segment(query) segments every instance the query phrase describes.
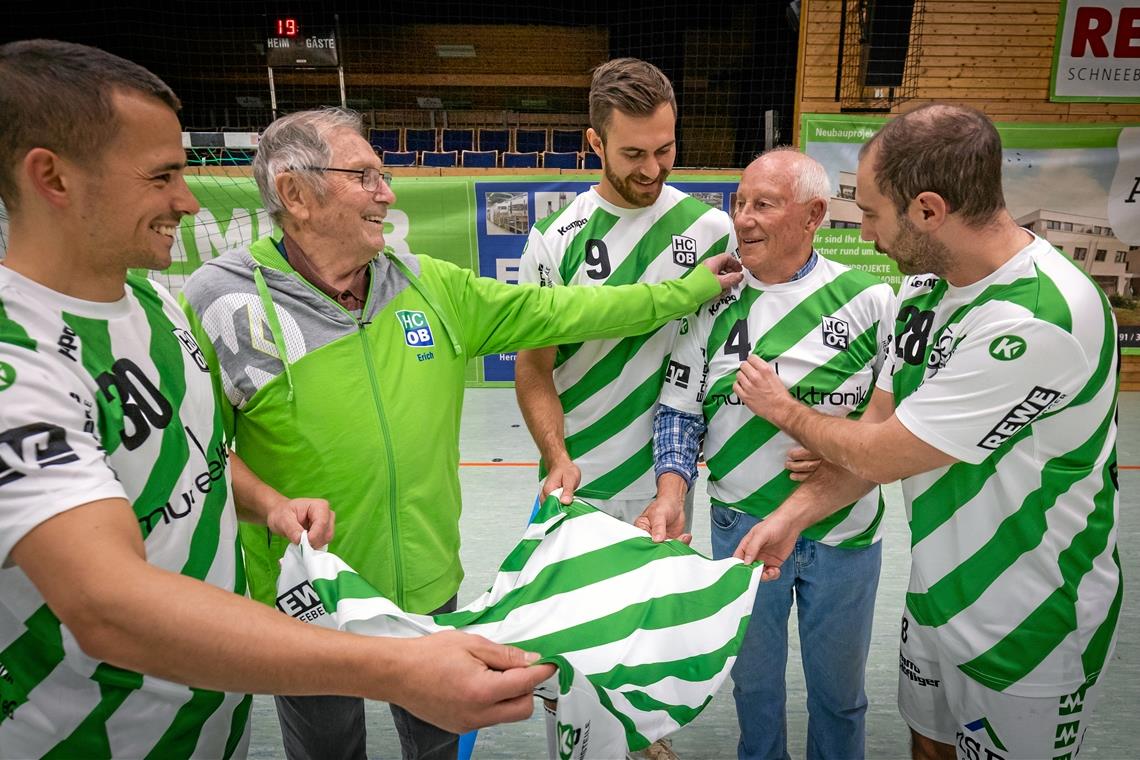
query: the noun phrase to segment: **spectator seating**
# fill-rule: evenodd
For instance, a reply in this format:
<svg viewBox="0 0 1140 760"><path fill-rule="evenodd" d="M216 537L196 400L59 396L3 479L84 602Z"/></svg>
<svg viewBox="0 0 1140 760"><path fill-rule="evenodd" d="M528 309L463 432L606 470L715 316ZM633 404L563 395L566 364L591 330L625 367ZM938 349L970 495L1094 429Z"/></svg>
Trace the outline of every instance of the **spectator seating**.
<svg viewBox="0 0 1140 760"><path fill-rule="evenodd" d="M510 151L502 153L503 168L537 168L539 155L538 151L520 152L515 152Z"/></svg>
<svg viewBox="0 0 1140 760"><path fill-rule="evenodd" d="M443 128L442 133L441 147L443 151L467 151L474 150L474 130L470 128L463 129L457 128Z"/></svg>
<svg viewBox="0 0 1140 760"><path fill-rule="evenodd" d="M551 134L551 150L558 152L582 152L584 143L584 131L579 129L565 129L553 128Z"/></svg>
<svg viewBox="0 0 1140 760"><path fill-rule="evenodd" d="M548 131L544 128L535 129L525 128L516 128L514 150L521 153L530 152L540 153L549 149L548 142Z"/></svg>
<svg viewBox="0 0 1140 760"><path fill-rule="evenodd" d="M420 165L427 167L456 167L458 155L454 149L449 151L424 151L420 153Z"/></svg>
<svg viewBox="0 0 1140 760"><path fill-rule="evenodd" d="M478 150L483 151L493 150L503 153L511 149L510 141L511 139L511 133L509 129L491 128L480 128L478 131Z"/></svg>
<svg viewBox="0 0 1140 760"><path fill-rule="evenodd" d="M400 130L397 128L370 128L368 132L368 139L373 149L378 155L386 151L396 151L400 150Z"/></svg>
<svg viewBox="0 0 1140 760"><path fill-rule="evenodd" d="M499 154L497 150L485 150L479 151L467 150L463 150L461 154L461 165L464 167L487 168L495 168L498 163L498 156Z"/></svg>
<svg viewBox="0 0 1140 760"><path fill-rule="evenodd" d="M600 170L602 167L602 163L600 158L592 149L584 152L583 159L583 168L585 169Z"/></svg>
<svg viewBox="0 0 1140 760"><path fill-rule="evenodd" d="M384 150L381 155L383 164L387 166L415 166L417 159L416 151L392 151Z"/></svg>
<svg viewBox="0 0 1140 760"><path fill-rule="evenodd" d="M554 168L575 169L579 168L579 163L580 155L577 151L569 152L543 151L543 168Z"/></svg>
<svg viewBox="0 0 1140 760"><path fill-rule="evenodd" d="M404 150L409 151L421 152L428 151L436 151L438 143L438 130L431 128L406 128L404 132Z"/></svg>

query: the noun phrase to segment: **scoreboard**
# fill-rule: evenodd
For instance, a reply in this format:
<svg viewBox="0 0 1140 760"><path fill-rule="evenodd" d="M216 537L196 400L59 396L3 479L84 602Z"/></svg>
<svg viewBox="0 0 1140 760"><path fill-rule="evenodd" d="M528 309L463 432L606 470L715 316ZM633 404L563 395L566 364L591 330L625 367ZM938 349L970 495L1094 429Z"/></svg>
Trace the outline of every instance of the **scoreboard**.
<svg viewBox="0 0 1140 760"><path fill-rule="evenodd" d="M329 28L319 29L310 29L305 26L295 17L279 17L272 20L266 42L267 65L271 68L298 68L337 67L339 63L339 54L335 30Z"/></svg>

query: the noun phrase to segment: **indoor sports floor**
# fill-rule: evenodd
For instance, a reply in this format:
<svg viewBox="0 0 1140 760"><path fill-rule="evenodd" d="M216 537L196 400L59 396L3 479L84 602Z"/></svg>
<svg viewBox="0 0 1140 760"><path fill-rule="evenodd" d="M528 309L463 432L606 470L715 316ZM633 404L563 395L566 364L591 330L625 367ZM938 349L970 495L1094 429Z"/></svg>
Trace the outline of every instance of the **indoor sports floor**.
<svg viewBox="0 0 1140 760"><path fill-rule="evenodd" d="M489 587L500 562L516 543L531 512L537 486L536 453L516 404L513 389L468 389L461 441L461 477L464 501L462 558L467 574L459 596L460 607ZM1139 758L1134 729L1140 709L1140 517L1140 393L1122 393L1119 407L1120 517L1118 543L1125 576L1125 592L1112 667L1104 677L1104 691L1099 708L1090 724L1080 758ZM909 538L897 483L884 488L888 507L885 523L883 562L867 677L868 711L866 758L909 758L908 732L896 709L898 627L909 568ZM696 720L673 735L673 748L682 759L728 759L736 757L737 726L730 681L726 681L712 702ZM472 757L484 760L538 760L545 757L545 735L540 710L528 721L480 730ZM807 718L804 686L793 614L787 679L789 752L792 758L803 758ZM250 758L278 758L283 752L272 698L261 696L254 698ZM369 758L399 759L399 745L385 704L367 704ZM709 506L703 483L698 487L693 546L703 553L709 554ZM305 668L304 654L298 653L296 662L282 666Z"/></svg>

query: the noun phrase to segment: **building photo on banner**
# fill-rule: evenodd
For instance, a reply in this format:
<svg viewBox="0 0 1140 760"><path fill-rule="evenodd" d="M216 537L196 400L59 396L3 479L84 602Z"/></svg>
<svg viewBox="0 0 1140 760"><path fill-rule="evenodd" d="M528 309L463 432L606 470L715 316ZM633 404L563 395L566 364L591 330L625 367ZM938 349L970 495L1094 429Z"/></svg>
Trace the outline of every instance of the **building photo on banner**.
<svg viewBox="0 0 1140 760"><path fill-rule="evenodd" d="M1140 297L1140 125L1096 124L1045 124L997 122L1003 145L1003 187L1008 208L1017 223L1049 241L1071 259L1101 287L1118 310L1120 345L1126 353L1140 353L1140 320L1125 322ZM817 233L817 245L821 253L884 278L897 288L903 277L887 256L875 252L873 244L860 240L861 213L855 203L855 170L860 146L887 121L882 117L804 114L800 132L803 151L825 165L836 193L830 200L830 224Z"/></svg>

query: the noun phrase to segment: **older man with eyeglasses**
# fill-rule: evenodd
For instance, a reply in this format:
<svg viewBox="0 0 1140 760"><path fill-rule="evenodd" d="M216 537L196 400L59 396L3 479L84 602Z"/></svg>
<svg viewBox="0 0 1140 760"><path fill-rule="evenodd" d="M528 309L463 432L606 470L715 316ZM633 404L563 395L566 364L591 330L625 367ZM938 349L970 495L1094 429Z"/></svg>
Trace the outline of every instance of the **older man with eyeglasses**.
<svg viewBox="0 0 1140 760"><path fill-rule="evenodd" d="M454 610L462 571L459 559L458 435L467 362L478 355L598 338L642 333L689 312L740 280L739 263L726 254L711 259L687 278L663 284L600 288L545 288L507 285L428 256L395 254L384 246L384 220L395 197L381 163L362 135L359 115L339 108L295 113L275 121L263 134L253 168L264 205L283 231L211 260L189 279L183 292L192 326L215 374L228 439L250 469L280 493L323 496L336 514L336 532L329 546L368 582L408 612L427 613ZM332 697L277 698L286 752L290 758L364 758L364 713L361 699ZM252 597L273 605L279 560L288 544L249 524L241 527ZM456 757L457 737L392 706L405 758ZM296 662L282 665L305 668L306 652L298 652Z"/></svg>

